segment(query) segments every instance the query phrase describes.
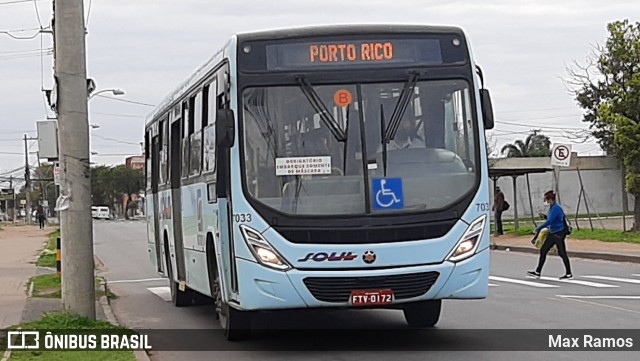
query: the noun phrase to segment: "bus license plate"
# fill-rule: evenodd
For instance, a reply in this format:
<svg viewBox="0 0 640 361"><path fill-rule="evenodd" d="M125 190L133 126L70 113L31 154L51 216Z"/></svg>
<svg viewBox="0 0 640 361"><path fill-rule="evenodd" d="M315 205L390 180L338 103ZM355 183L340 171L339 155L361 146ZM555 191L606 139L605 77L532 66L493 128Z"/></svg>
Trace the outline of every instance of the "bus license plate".
<svg viewBox="0 0 640 361"><path fill-rule="evenodd" d="M357 306L378 305L393 304L393 291L389 289L385 290L356 290L352 291L351 296L351 304Z"/></svg>

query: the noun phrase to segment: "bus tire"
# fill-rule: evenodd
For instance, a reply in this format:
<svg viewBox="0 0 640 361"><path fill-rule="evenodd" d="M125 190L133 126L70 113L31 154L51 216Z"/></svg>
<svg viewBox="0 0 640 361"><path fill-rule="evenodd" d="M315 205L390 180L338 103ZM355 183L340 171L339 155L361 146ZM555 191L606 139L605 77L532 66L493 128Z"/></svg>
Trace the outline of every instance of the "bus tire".
<svg viewBox="0 0 640 361"><path fill-rule="evenodd" d="M167 269L167 273L169 281L170 286L171 300L173 304L177 307L182 307L191 305L193 301L193 291L187 288L184 292L179 290L179 283L173 280L173 271L171 262L167 236L165 234L165 254Z"/></svg>
<svg viewBox="0 0 640 361"><path fill-rule="evenodd" d="M225 338L229 341L239 341L248 338L250 334L250 313L246 311L241 311L234 308L225 303L223 303L220 315L220 323L224 330Z"/></svg>
<svg viewBox="0 0 640 361"><path fill-rule="evenodd" d="M426 328L435 326L440 319L442 300L428 300L405 305L403 308L404 315L407 323L412 327Z"/></svg>

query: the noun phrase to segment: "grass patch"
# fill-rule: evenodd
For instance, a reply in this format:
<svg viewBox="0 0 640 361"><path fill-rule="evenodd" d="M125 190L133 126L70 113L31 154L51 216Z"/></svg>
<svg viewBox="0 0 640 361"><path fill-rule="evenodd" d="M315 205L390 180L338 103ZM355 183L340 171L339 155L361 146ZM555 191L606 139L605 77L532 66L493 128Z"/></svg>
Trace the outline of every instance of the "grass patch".
<svg viewBox="0 0 640 361"><path fill-rule="evenodd" d="M33 284L33 297L52 298L61 298L61 279L55 274L47 274L45 275L36 276L31 279L31 281Z"/></svg>
<svg viewBox="0 0 640 361"><path fill-rule="evenodd" d="M640 233L636 232L627 232L612 230L594 229L593 231L589 229L584 229L578 230L574 228L574 229L570 237L575 239L579 239L596 240L606 242L622 242L629 243L640 244Z"/></svg>
<svg viewBox="0 0 640 361"><path fill-rule="evenodd" d="M56 246L57 238L60 237L60 231L59 229L49 234L49 240L46 248L42 252L36 262L37 266L43 267L56 268Z"/></svg>
<svg viewBox="0 0 640 361"><path fill-rule="evenodd" d="M52 330L53 334L57 330L74 330L74 333L83 333L98 334L117 331L117 333L130 334L133 332L124 328L115 326L105 321L95 321L82 317L73 315L63 312L46 313L42 319L34 322L18 325L25 330L34 330L47 331ZM135 360L133 352L129 351L46 351L31 350L27 351L13 351L10 360L15 361L42 361L46 360L59 361L82 361L86 360L99 361L131 361ZM13 326L14 329L19 326Z"/></svg>
<svg viewBox="0 0 640 361"><path fill-rule="evenodd" d="M33 285L33 297L46 298L61 298L61 278L55 274L46 274L44 275L36 276L31 279ZM96 298L100 298L102 296L106 296L110 299L115 299L118 297L108 289L106 291L102 285L102 278L96 278L95 282Z"/></svg>
<svg viewBox="0 0 640 361"><path fill-rule="evenodd" d="M640 244L640 233L636 232L625 232L618 230L595 229L593 230L587 228L583 228L579 230L573 225L573 231L569 238L581 240L595 240L605 242L620 242ZM517 233L516 233L514 225L504 225L504 230L505 234L517 236L533 236L535 231L535 227L527 225L521 225ZM492 228L492 234L494 233L493 226Z"/></svg>

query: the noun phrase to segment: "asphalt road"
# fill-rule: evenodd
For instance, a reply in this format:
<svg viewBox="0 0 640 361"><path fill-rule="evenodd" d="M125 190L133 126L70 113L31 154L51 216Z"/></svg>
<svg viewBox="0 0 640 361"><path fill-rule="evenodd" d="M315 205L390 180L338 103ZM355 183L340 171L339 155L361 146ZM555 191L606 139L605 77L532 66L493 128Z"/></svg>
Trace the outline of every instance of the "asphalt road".
<svg viewBox="0 0 640 361"><path fill-rule="evenodd" d="M543 272L548 279L534 280L524 277L525 270L534 268L537 258L533 255L495 251L492 255L492 262L490 295L486 300L463 301L444 301L438 329L635 329L640 327L640 265L576 259L572 260L574 280L570 282L560 282L555 278L564 272L559 257L550 256ZM112 290L120 297L111 304L118 319L128 327L150 329L209 329L217 327L212 306L197 306L176 308L166 301L167 281L157 277L147 256L145 223L141 221L95 221L94 226L95 252L105 266L104 274ZM491 360L544 360L557 358L563 360L638 360L638 353L622 352L410 352L405 351L383 352L261 352L248 350L228 352L151 352L151 360L191 360L214 359L237 360L272 359L347 360L384 360L392 358L400 360L423 360L427 359L448 360L466 359ZM296 329L311 324L360 329L399 329L406 327L402 312L393 310L344 310L340 311L293 311L260 314L255 323L260 328ZM223 337L218 333L210 331L212 338ZM392 337L391 333L376 335L381 338Z"/></svg>

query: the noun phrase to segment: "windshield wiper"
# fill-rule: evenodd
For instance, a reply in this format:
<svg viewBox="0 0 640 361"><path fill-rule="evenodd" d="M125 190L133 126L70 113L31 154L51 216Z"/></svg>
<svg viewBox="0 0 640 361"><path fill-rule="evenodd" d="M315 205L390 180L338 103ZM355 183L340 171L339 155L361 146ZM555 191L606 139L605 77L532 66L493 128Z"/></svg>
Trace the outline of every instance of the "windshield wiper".
<svg viewBox="0 0 640 361"><path fill-rule="evenodd" d="M316 113L318 113L324 123L337 141L342 142L346 141L347 137L345 131L340 126L313 88L304 77L300 76L296 78L303 93Z"/></svg>
<svg viewBox="0 0 640 361"><path fill-rule="evenodd" d="M414 91L418 78L418 73L413 73L411 77L407 81L404 86L390 120L382 135L383 144L387 144L394 139L401 120L411 99L411 95Z"/></svg>

